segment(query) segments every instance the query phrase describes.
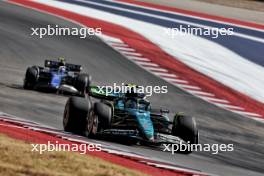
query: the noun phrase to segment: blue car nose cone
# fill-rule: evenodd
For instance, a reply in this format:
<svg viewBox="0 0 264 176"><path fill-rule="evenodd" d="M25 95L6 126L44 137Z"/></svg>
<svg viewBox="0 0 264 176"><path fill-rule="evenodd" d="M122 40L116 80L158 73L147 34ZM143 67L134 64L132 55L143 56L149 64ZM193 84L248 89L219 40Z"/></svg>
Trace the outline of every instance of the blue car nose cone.
<svg viewBox="0 0 264 176"><path fill-rule="evenodd" d="M146 111L144 112L137 112L136 115L138 123L142 133L144 133L145 136L148 140L153 141L154 139L154 129L153 124L150 117L150 112L146 112Z"/></svg>
<svg viewBox="0 0 264 176"><path fill-rule="evenodd" d="M52 80L51 81L51 85L54 87L58 88L60 86L61 80L61 76L56 74L53 74Z"/></svg>

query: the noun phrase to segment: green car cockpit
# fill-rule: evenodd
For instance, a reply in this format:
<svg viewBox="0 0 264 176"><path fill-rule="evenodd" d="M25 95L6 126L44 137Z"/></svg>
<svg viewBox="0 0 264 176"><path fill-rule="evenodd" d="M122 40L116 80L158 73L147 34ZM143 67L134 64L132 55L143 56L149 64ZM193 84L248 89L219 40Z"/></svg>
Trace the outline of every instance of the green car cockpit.
<svg viewBox="0 0 264 176"><path fill-rule="evenodd" d="M114 101L114 104L115 108L123 110L126 109L132 109L142 111L150 111L150 103L147 101L143 99L133 98L119 98Z"/></svg>

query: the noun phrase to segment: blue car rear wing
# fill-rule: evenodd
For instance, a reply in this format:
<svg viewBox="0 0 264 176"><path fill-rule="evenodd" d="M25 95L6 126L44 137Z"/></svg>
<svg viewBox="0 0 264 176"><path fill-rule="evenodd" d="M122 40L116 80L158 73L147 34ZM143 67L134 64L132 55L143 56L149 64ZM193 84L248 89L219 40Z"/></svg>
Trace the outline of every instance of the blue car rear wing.
<svg viewBox="0 0 264 176"><path fill-rule="evenodd" d="M80 65L78 65L67 63L65 65L68 71L76 72L80 72L82 70L82 66ZM45 60L45 64L44 62L45 67L52 68L59 68L60 64L60 62L51 60Z"/></svg>

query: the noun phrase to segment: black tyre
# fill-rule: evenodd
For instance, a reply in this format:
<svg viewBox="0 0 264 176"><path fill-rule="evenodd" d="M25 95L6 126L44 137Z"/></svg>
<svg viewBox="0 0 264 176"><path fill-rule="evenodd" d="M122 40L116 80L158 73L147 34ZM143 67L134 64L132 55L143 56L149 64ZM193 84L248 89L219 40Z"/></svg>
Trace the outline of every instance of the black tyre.
<svg viewBox="0 0 264 176"><path fill-rule="evenodd" d="M112 114L112 108L110 106L103 103L95 103L94 106L94 111L95 115L99 116L98 117L98 120L101 128L105 129L109 128L111 124Z"/></svg>
<svg viewBox="0 0 264 176"><path fill-rule="evenodd" d="M66 103L63 118L63 126L65 131L70 132L81 135L85 133L85 131L87 128L87 121L89 114L91 110L91 104L87 99L79 97L70 97Z"/></svg>
<svg viewBox="0 0 264 176"><path fill-rule="evenodd" d="M34 89L35 84L36 85L38 78L38 68L35 66L31 67L28 67L26 72L24 82L24 86L23 84L24 89Z"/></svg>
<svg viewBox="0 0 264 176"><path fill-rule="evenodd" d="M192 144L198 144L198 138L199 136L198 131L195 120L193 117L181 115L176 115L174 118L172 130L172 135L179 137L182 139L187 143ZM190 153L193 151L189 151L188 150L184 151L181 152L185 153Z"/></svg>
<svg viewBox="0 0 264 176"><path fill-rule="evenodd" d="M85 97L88 91L89 85L90 87L91 80L91 76L90 76L87 74L79 74L75 81L75 88L79 91L81 96L84 97Z"/></svg>

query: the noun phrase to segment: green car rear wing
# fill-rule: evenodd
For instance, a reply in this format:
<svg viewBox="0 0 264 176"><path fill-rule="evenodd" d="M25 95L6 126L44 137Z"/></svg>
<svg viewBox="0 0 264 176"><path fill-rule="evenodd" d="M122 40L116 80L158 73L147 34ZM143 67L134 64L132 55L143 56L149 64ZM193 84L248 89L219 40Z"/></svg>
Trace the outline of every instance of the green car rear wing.
<svg viewBox="0 0 264 176"><path fill-rule="evenodd" d="M92 85L89 87L89 95L92 97L101 99L112 100L119 97L121 97L124 95L121 93L115 93L112 91L108 89L104 86L100 86Z"/></svg>

